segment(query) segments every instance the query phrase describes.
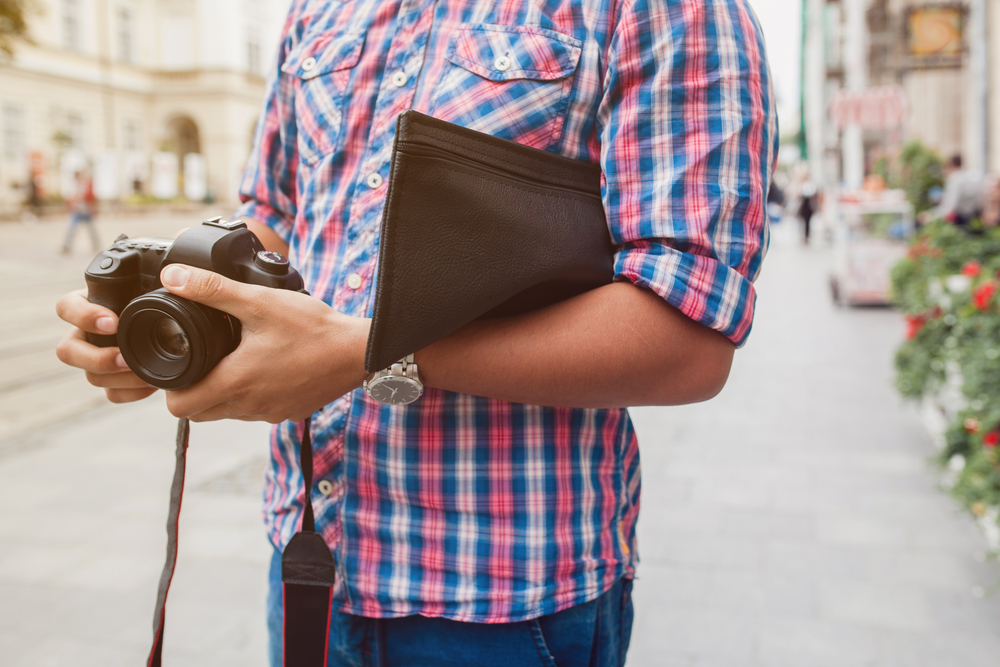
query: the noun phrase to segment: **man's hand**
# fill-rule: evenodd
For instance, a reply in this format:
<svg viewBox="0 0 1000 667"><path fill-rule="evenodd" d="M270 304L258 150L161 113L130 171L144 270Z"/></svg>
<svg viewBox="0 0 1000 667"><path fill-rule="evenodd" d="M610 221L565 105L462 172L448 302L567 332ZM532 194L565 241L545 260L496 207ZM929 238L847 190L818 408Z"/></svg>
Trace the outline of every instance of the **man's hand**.
<svg viewBox="0 0 1000 667"><path fill-rule="evenodd" d="M57 357L68 365L83 369L89 382L95 386L104 388L108 399L116 404L140 400L154 393L156 389L143 382L130 370L116 347L98 348L87 341L86 333L113 334L117 330L118 318L110 309L88 302L86 289L81 289L64 295L57 303L56 310L59 317L74 326L64 336L56 348Z"/></svg>
<svg viewBox="0 0 1000 667"><path fill-rule="evenodd" d="M230 280L214 273L174 263L164 268L160 276L163 286L174 294L233 315L243 324L242 341L237 349L225 358L202 380L191 387L167 393L167 405L173 415L199 421L210 421L228 418L276 423L287 419L300 421L327 404L361 385L365 377L363 360L370 320L342 315L319 300L300 293L245 284Z"/></svg>

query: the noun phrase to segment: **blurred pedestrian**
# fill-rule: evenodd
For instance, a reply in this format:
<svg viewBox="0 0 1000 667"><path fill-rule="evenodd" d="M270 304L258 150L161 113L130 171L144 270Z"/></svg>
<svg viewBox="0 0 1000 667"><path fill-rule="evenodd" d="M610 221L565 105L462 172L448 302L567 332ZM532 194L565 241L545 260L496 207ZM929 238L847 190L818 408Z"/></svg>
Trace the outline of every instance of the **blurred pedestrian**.
<svg viewBox="0 0 1000 667"><path fill-rule="evenodd" d="M24 211L22 217L22 222L26 224L34 224L40 218L42 210L41 190L38 181L38 176L32 172L28 174L27 187L28 191L24 203Z"/></svg>
<svg viewBox="0 0 1000 667"><path fill-rule="evenodd" d="M82 171L77 171L74 177L74 192L68 203L70 212L70 216L62 248L62 254L70 254L77 226L82 223L87 226L91 240L94 253L100 252L101 248L93 217L96 211L96 202L91 179Z"/></svg>
<svg viewBox="0 0 1000 667"><path fill-rule="evenodd" d="M955 154L950 160L946 170L946 181L941 203L936 215L958 226L965 227L974 219L982 216L983 204L983 180L982 176L972 171L964 169L961 155Z"/></svg>
<svg viewBox="0 0 1000 667"><path fill-rule="evenodd" d="M812 219L816 211L817 188L807 175L805 179L800 186L800 195L797 213L798 217L802 220L803 238L803 244L808 245L810 240Z"/></svg>

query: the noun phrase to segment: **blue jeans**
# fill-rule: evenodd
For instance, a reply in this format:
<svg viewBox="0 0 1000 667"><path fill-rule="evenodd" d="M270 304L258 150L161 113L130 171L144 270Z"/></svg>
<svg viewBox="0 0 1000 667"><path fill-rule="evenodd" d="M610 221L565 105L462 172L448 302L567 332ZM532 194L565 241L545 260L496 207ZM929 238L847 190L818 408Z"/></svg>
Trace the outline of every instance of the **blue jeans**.
<svg viewBox="0 0 1000 667"><path fill-rule="evenodd" d="M329 667L442 667L475 665L481 667L623 667L629 643L633 616L631 597L632 580L622 578L607 592L595 600L537 619L506 624L481 624L415 616L392 619L372 619L334 611L331 620L329 658ZM283 612L281 576L281 554L276 550L271 562L269 575L268 618L271 667L282 667Z"/></svg>

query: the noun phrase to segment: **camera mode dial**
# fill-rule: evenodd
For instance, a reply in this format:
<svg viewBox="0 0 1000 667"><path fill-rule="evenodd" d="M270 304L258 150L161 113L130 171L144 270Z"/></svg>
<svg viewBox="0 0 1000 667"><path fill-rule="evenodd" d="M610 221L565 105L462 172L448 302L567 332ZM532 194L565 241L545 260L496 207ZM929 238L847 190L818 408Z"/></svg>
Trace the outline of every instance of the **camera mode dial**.
<svg viewBox="0 0 1000 667"><path fill-rule="evenodd" d="M254 264L261 269L266 272L273 275L284 275L288 273L289 267L289 260L281 254L276 252L263 250L256 253L254 260Z"/></svg>

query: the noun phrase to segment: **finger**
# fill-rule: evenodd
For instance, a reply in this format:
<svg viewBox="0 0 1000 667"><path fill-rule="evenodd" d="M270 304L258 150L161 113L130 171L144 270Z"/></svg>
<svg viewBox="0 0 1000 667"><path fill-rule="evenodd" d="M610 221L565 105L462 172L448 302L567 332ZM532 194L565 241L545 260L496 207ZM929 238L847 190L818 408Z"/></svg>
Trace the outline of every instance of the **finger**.
<svg viewBox="0 0 1000 667"><path fill-rule="evenodd" d="M58 316L65 321L89 333L102 334L114 334L117 328L118 316L108 308L89 302L87 298L87 292L84 288L64 295L56 304L56 311Z"/></svg>
<svg viewBox="0 0 1000 667"><path fill-rule="evenodd" d="M186 227L181 229L175 234L174 238L176 239L186 232L192 228L190 227Z"/></svg>
<svg viewBox="0 0 1000 667"><path fill-rule="evenodd" d="M75 328L68 331L56 347L57 357L65 364L93 373L99 374L118 373L129 369L116 346L104 348L92 345L86 339L86 333L80 329Z"/></svg>
<svg viewBox="0 0 1000 667"><path fill-rule="evenodd" d="M246 326L252 328L261 318L263 304L267 301L269 289L231 280L216 273L179 264L171 264L163 269L160 276L162 284L172 293L190 300L206 305L237 317Z"/></svg>
<svg viewBox="0 0 1000 667"><path fill-rule="evenodd" d="M208 375L194 385L183 389L167 391L166 395L167 409L176 417L191 417L233 400L231 393L223 377L218 372L218 366Z"/></svg>
<svg viewBox="0 0 1000 667"><path fill-rule="evenodd" d="M148 387L144 389L105 389L108 400L114 403L128 403L144 399L156 392L156 388Z"/></svg>
<svg viewBox="0 0 1000 667"><path fill-rule="evenodd" d="M150 385L141 379L131 371L121 371L123 372L102 374L87 372L86 376L89 383L97 387L115 389L141 389L150 388Z"/></svg>

